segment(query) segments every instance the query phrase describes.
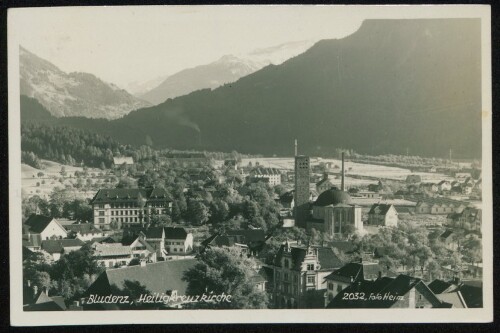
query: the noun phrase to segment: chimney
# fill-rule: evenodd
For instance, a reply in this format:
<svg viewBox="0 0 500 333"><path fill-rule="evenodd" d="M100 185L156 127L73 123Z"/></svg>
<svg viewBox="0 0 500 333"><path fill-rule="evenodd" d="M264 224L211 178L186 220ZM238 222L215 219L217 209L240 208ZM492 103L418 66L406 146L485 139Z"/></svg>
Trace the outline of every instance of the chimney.
<svg viewBox="0 0 500 333"><path fill-rule="evenodd" d="M295 150L295 156L299 155L298 154L298 146L297 139L295 139L295 146L294 144Z"/></svg>
<svg viewBox="0 0 500 333"><path fill-rule="evenodd" d="M344 181L345 175L344 158L344 152L342 152L342 166L341 173L342 171L341 178L341 191L345 191L345 179Z"/></svg>
<svg viewBox="0 0 500 333"><path fill-rule="evenodd" d="M36 296L38 292L38 286L37 285L33 285L33 294Z"/></svg>

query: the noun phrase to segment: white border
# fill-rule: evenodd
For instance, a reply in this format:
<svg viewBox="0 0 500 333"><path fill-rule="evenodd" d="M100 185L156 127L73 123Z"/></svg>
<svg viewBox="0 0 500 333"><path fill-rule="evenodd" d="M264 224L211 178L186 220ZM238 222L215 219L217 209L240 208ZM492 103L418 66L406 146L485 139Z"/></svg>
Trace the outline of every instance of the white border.
<svg viewBox="0 0 500 333"><path fill-rule="evenodd" d="M492 97L491 66L491 20L490 5L426 5L422 6L341 6L353 9L357 13L366 14L367 18L481 18L482 50L482 166L483 188L483 309L347 309L329 310L325 309L313 310L187 310L165 311L103 311L63 312L22 312L22 291L21 210L20 142L19 67L19 29L30 22L23 21L23 15L32 11L49 10L63 10L73 14L77 11L87 10L100 11L107 7L24 8L8 9L8 32L9 136L9 191L10 207L9 211L10 249L10 295L11 325L18 326L103 324L198 323L384 323L433 322L437 323L450 322L491 322L493 318L493 245L492 150ZM138 7L113 7L113 12L130 10ZM286 6L272 6L286 10ZM154 11L155 7L147 9Z"/></svg>

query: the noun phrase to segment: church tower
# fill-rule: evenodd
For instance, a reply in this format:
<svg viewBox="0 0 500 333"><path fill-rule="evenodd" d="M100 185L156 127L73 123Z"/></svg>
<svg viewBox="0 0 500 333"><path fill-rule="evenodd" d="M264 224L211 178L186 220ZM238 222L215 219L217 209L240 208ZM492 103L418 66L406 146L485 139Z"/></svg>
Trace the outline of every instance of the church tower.
<svg viewBox="0 0 500 333"><path fill-rule="evenodd" d="M309 205L310 191L309 187L310 179L310 160L308 156L298 155L297 152L297 140L295 140L295 189L294 194L295 210L294 214L295 218L295 226L305 228L307 219L309 214Z"/></svg>

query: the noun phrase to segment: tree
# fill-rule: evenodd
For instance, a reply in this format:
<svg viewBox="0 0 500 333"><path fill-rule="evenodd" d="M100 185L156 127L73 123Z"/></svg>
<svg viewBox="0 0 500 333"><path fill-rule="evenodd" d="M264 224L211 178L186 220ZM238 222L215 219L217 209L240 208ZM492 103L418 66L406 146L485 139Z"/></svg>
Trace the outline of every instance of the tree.
<svg viewBox="0 0 500 333"><path fill-rule="evenodd" d="M210 214L209 209L201 202L194 199L190 199L188 203L188 210L187 208L188 219L192 221L197 225L201 225L208 221Z"/></svg>
<svg viewBox="0 0 500 333"><path fill-rule="evenodd" d="M200 304L200 306L206 305L210 308L229 309L260 309L267 308L269 301L266 292L257 289L251 278L258 273L252 268L257 266L255 260L244 255L237 248L209 248L200 255L198 263L184 274L183 280L188 282L187 295L200 295L213 293L219 295L223 293L231 296L230 302L225 302L205 304Z"/></svg>

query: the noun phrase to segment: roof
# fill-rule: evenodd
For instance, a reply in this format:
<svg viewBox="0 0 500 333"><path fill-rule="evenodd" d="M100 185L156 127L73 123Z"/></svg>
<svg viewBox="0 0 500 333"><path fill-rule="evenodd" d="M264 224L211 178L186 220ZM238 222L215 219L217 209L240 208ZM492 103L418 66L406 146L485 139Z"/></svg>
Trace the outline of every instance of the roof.
<svg viewBox="0 0 500 333"><path fill-rule="evenodd" d="M93 245L94 251L94 255L98 257L113 256L127 256L132 254L131 248L128 246L123 245L119 243L107 243L103 244L99 243L94 243Z"/></svg>
<svg viewBox="0 0 500 333"><path fill-rule="evenodd" d="M394 278L385 277L372 281L358 281L352 284L344 290L344 292L338 294L327 306L327 308L388 308L393 306L398 300L397 298L391 299L372 300L368 302L356 300L343 300L343 294L351 292L363 292L368 295L372 293L389 294L395 296L403 296L409 292L412 288L417 288L422 295L431 303L433 307L441 307L443 306L442 302L438 299L420 279L401 274Z"/></svg>
<svg viewBox="0 0 500 333"><path fill-rule="evenodd" d="M431 282L428 286L431 291L435 294L440 294L451 288L449 287L456 287L451 283L443 281L444 280L435 279L435 280Z"/></svg>
<svg viewBox="0 0 500 333"><path fill-rule="evenodd" d="M188 234L184 228L180 227L164 227L165 234L165 238L168 239L174 239L185 240Z"/></svg>
<svg viewBox="0 0 500 333"><path fill-rule="evenodd" d="M40 247L41 245L42 239L40 234L30 234L28 238L28 235L23 235L22 241L22 245L26 247Z"/></svg>
<svg viewBox="0 0 500 333"><path fill-rule="evenodd" d="M83 223L81 224L77 224L65 225L64 228L69 232L73 232L83 234L100 234L104 232L100 230L95 227L94 224L90 223Z"/></svg>
<svg viewBox="0 0 500 333"><path fill-rule="evenodd" d="M467 306L460 292L459 291L457 292L445 293L437 295L437 297L440 301L448 303L453 305L454 308L467 308Z"/></svg>
<svg viewBox="0 0 500 333"><path fill-rule="evenodd" d="M348 241L332 241L328 243L331 247L345 253L351 253L355 251L356 249L356 247L352 242Z"/></svg>
<svg viewBox="0 0 500 333"><path fill-rule="evenodd" d="M264 242L265 240L265 235L266 237L264 230L260 229L247 229L245 230L230 230L226 231L226 235L231 236L235 236L243 243L247 244L251 242Z"/></svg>
<svg viewBox="0 0 500 333"><path fill-rule="evenodd" d="M447 229L447 230L443 232L440 236L440 238L446 239L450 237L453 233L454 232L450 229Z"/></svg>
<svg viewBox="0 0 500 333"><path fill-rule="evenodd" d="M280 202L285 203L291 203L294 199L294 195L293 191L288 191L280 196Z"/></svg>
<svg viewBox="0 0 500 333"><path fill-rule="evenodd" d="M394 206L391 204L373 204L368 214L383 215L385 216L390 209L390 208Z"/></svg>
<svg viewBox="0 0 500 333"><path fill-rule="evenodd" d="M41 244L41 248L45 251L51 254L56 253L60 253L65 249L63 248L74 247L81 247L86 244L85 243L79 239L60 239L56 240L42 240Z"/></svg>
<svg viewBox="0 0 500 333"><path fill-rule="evenodd" d="M144 266L138 265L106 270L97 279L87 290L87 294L108 295L112 292L111 286L115 286L123 289L125 281L136 281L145 287L151 294L158 293L165 293L169 290L173 291L176 290L179 295L185 295L188 283L182 280L185 272L194 266L198 261L195 259L185 259L181 260L171 260L148 264Z"/></svg>
<svg viewBox="0 0 500 333"><path fill-rule="evenodd" d="M256 168L252 170L251 173L254 176L260 176L260 175L264 176L271 175L279 175L281 174L279 170L274 168Z"/></svg>
<svg viewBox="0 0 500 333"><path fill-rule="evenodd" d="M164 228L162 227L149 227L148 229L144 230L143 231L143 232L147 239L148 238L155 238L159 239L164 237Z"/></svg>
<svg viewBox="0 0 500 333"><path fill-rule="evenodd" d="M338 257L335 253L332 248L315 246L310 248L317 251L320 270L326 270L333 269L341 267L343 263ZM300 270L303 261L307 254L307 247L303 246L290 246L290 254L292 261L291 269ZM275 266L281 267L281 258L284 256L286 244L282 244L275 257Z"/></svg>
<svg viewBox="0 0 500 333"><path fill-rule="evenodd" d="M100 189L91 201L91 203L120 202L136 202L141 197L149 201L150 200L161 199L169 201L167 193L164 189L158 188L141 189L137 188L117 188L113 189Z"/></svg>
<svg viewBox="0 0 500 333"><path fill-rule="evenodd" d="M134 164L134 161L132 157L113 157L113 161L115 165L120 165L125 164L129 165Z"/></svg>
<svg viewBox="0 0 500 333"><path fill-rule="evenodd" d="M318 183L317 181L316 186L321 186L323 184L328 183L332 184L330 180L328 178L325 178L321 179Z"/></svg>
<svg viewBox="0 0 500 333"><path fill-rule="evenodd" d="M28 231L32 233L39 233L43 232L48 225L54 220L56 220L54 218L41 215L32 214L25 222L24 224L27 230Z"/></svg>
<svg viewBox="0 0 500 333"><path fill-rule="evenodd" d="M315 206L324 206L342 204L351 204L351 198L349 194L336 188L332 188L325 191L320 194L317 199L314 203Z"/></svg>

